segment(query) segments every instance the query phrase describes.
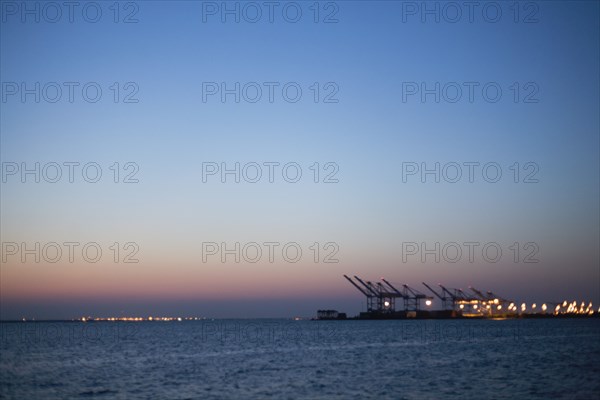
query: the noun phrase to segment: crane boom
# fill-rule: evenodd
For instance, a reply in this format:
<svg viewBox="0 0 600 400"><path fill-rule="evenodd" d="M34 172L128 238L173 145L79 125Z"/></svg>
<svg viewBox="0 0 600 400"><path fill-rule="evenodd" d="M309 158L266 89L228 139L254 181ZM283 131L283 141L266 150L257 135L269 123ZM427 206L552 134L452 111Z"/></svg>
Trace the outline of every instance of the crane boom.
<svg viewBox="0 0 600 400"><path fill-rule="evenodd" d="M447 288L440 284L438 284L442 290L442 291L446 293L454 300L458 299L457 298L457 296L456 296L450 292Z"/></svg>
<svg viewBox="0 0 600 400"><path fill-rule="evenodd" d="M416 299L423 298L432 299L432 297L430 297L421 292L416 289L412 288L405 284L402 286L415 297L413 298L418 298Z"/></svg>
<svg viewBox="0 0 600 400"><path fill-rule="evenodd" d="M346 275L343 275L350 283L362 293L366 296L368 297L372 296L368 293L362 288L355 283L351 278Z"/></svg>
<svg viewBox="0 0 600 400"><path fill-rule="evenodd" d="M466 296L468 295L461 289L457 289L457 292L461 294L462 300L465 300L469 301L474 300L478 300L470 296Z"/></svg>
<svg viewBox="0 0 600 400"><path fill-rule="evenodd" d="M445 300L447 299L434 290L428 285L424 282L421 283L426 287L437 297L441 300L443 301L447 301ZM442 293L443 295L443 292Z"/></svg>
<svg viewBox="0 0 600 400"><path fill-rule="evenodd" d="M483 293L475 288L470 286L469 288L479 297L480 297L480 299L485 301L489 300Z"/></svg>
<svg viewBox="0 0 600 400"><path fill-rule="evenodd" d="M372 295L377 296L379 295L372 287L368 285L362 280L357 276L355 274L354 278L364 286L367 290L368 291L372 293Z"/></svg>
<svg viewBox="0 0 600 400"><path fill-rule="evenodd" d="M405 297L402 293L389 282L386 280L387 279L381 278L384 283L392 289L395 293L401 297Z"/></svg>

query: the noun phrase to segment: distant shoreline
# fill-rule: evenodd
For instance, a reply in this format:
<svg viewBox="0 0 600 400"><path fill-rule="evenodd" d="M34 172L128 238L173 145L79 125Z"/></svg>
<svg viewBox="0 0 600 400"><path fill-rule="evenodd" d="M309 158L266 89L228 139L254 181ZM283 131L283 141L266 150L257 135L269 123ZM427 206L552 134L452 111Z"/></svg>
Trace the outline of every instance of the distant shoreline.
<svg viewBox="0 0 600 400"><path fill-rule="evenodd" d="M218 321L242 321L265 320L310 321L408 321L415 320L419 321L430 320L449 320L453 321L476 320L535 320L540 319L544 320L553 319L596 319L600 318L600 313L595 313L592 315L555 315L531 314L512 317L467 317L445 318L365 318L353 317L342 319L320 319L314 318L274 317L240 318L199 318L195 320L183 320L179 321L175 319L167 321L143 319L138 321L128 320L95 320L93 319L84 321L77 319L52 319L30 320L0 320L0 323L78 323L82 324L97 323L170 323Z"/></svg>

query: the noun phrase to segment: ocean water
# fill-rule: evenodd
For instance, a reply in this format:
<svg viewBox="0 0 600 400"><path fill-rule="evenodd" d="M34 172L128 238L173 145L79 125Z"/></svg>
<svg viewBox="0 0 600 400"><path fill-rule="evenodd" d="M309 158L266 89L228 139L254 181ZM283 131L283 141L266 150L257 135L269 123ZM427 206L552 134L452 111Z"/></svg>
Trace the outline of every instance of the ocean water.
<svg viewBox="0 0 600 400"><path fill-rule="evenodd" d="M227 320L123 323L119 322L0 323L0 399L281 399L531 399L600 399L600 319L546 320L444 320L364 321Z"/></svg>

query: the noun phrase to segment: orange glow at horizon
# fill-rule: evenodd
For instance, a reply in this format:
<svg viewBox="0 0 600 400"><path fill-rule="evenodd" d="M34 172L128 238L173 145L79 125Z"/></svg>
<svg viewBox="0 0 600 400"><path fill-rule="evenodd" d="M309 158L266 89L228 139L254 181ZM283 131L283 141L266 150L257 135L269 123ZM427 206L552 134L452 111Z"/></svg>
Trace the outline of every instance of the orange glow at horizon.
<svg viewBox="0 0 600 400"><path fill-rule="evenodd" d="M23 299L51 298L60 299L76 298L145 297L183 299L190 298L222 299L227 298L257 298L302 297L317 295L338 296L353 292L352 288L342 284L340 280L341 274L338 267L323 270L314 265L253 266L220 264L216 265L166 267L137 264L79 266L69 265L21 265L3 266L0 283L0 294L2 298Z"/></svg>

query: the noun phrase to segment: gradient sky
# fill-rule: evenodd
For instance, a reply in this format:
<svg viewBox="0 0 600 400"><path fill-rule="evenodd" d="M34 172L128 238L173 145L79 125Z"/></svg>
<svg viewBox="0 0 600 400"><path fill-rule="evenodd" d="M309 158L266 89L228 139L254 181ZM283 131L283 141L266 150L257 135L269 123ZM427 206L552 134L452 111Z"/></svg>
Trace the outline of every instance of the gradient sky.
<svg viewBox="0 0 600 400"><path fill-rule="evenodd" d="M76 10L74 22L38 23L8 14L2 0L0 69L4 96L6 83L97 82L103 89L103 99L91 105L76 91L73 104L64 97L56 103L9 96L1 106L1 159L2 163L96 162L102 166L103 180L93 185L82 180L34 183L12 176L0 187L2 243L98 242L104 250L102 261L92 264L77 256L74 263L23 262L11 255L0 267L0 318L69 318L84 315L145 315L168 314L225 317L258 317L314 315L317 308L335 308L353 314L365 308L363 297L343 279L342 273L409 284L423 290L421 281L465 288L471 285L521 301L600 301L599 131L600 52L599 3L592 1L538 2L537 23L521 22L532 9L522 9L518 24L508 3L501 2L503 16L497 24L484 21L478 8L473 23L464 15L457 24L409 15L403 23L403 1L338 1L337 24L314 23L310 2L299 2L304 13L299 23L287 23L277 11L271 24L265 14L257 24L211 16L203 23L203 2L138 2L137 23L113 23L110 2L99 2L104 13L99 23L87 23ZM214 176L202 182L202 162L267 162L300 163L304 175L298 184L286 183L279 174L274 183L222 183ZM304 258L294 265L278 257L274 263L220 262L216 256L202 262L202 242L298 242ZM499 263L463 260L453 263L402 259L402 242L470 242L498 242L505 253ZM504 177L497 183L488 183L478 174L473 183L422 183L417 176L402 182L402 162L470 162L501 164ZM275 102L222 102L215 96L202 102L202 82L298 82L304 90L301 101L291 104L276 94ZM402 82L472 82L498 82L504 94L498 103L485 102L478 90L474 102L420 101L418 95L402 101ZM339 263L313 263L309 247L313 243L337 242ZM113 183L109 165L134 161L139 167L136 184ZM108 248L113 242L138 244L137 264L115 263ZM509 247L513 242L538 244L538 263L513 262ZM138 104L113 103L109 85L136 82ZM313 102L309 88L314 82L338 84L337 103ZM313 183L309 165L336 162L338 183ZM509 165L536 162L538 183L513 183ZM534 82L539 88L538 103L513 102L510 85ZM321 17L334 9L321 2Z"/></svg>

